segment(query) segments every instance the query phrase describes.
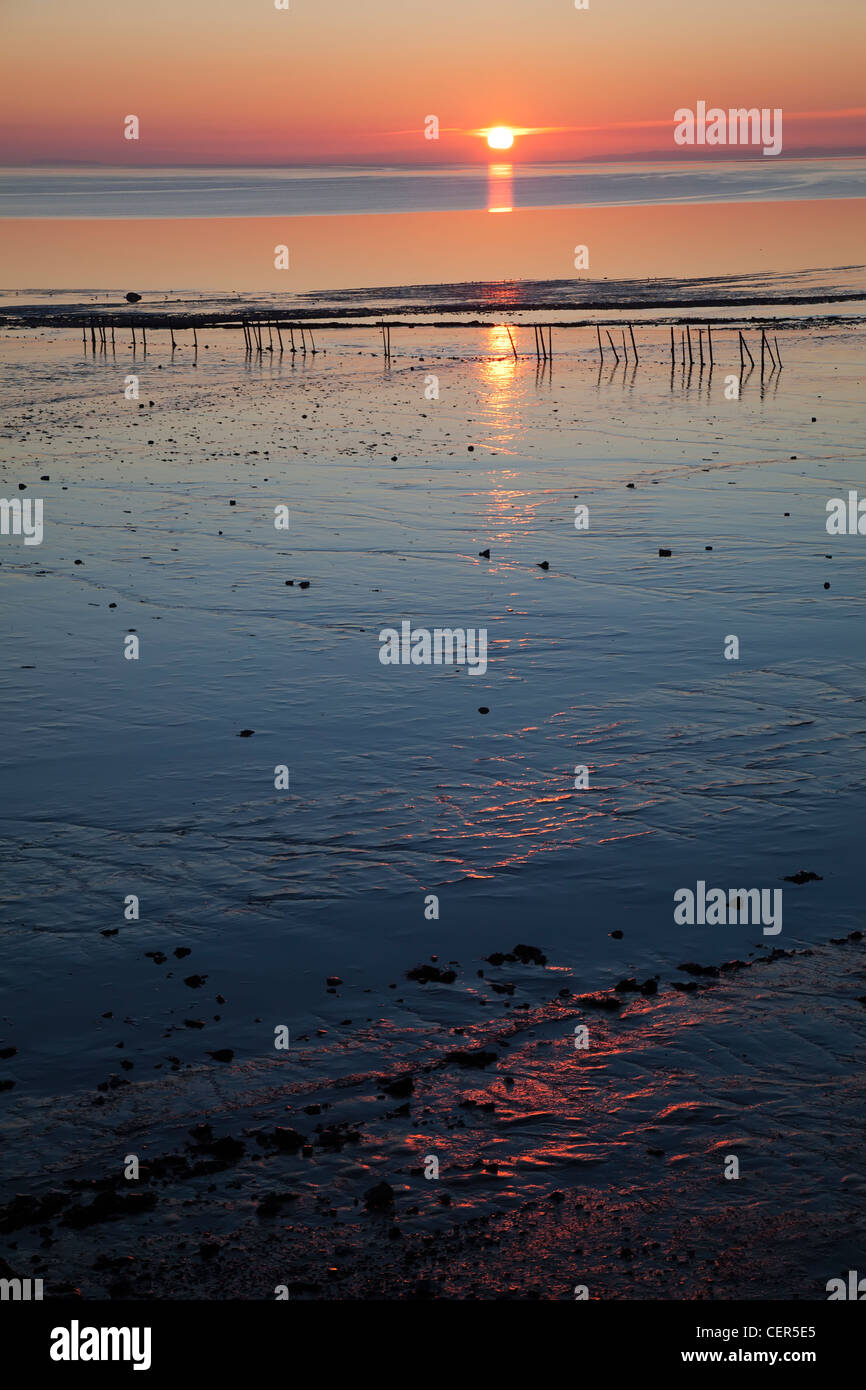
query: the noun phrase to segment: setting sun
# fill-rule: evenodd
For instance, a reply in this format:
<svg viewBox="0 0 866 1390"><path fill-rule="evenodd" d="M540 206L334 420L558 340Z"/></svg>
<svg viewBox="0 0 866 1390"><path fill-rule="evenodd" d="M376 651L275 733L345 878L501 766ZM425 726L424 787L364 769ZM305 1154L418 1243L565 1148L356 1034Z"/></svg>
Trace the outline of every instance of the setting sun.
<svg viewBox="0 0 866 1390"><path fill-rule="evenodd" d="M502 126L491 128L487 133L487 140L488 146L492 149L503 150L511 148L514 142L514 133L511 128Z"/></svg>

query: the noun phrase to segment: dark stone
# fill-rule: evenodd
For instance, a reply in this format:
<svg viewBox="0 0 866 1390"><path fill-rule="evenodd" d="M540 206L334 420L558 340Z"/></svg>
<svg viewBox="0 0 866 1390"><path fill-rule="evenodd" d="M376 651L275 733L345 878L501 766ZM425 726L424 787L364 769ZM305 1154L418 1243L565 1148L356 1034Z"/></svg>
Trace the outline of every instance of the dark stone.
<svg viewBox="0 0 866 1390"><path fill-rule="evenodd" d="M450 968L442 969L425 963L415 967L406 972L406 978L420 983L437 982L451 984L457 979L456 972Z"/></svg>
<svg viewBox="0 0 866 1390"><path fill-rule="evenodd" d="M444 1061L465 1068L484 1068L498 1060L498 1054L478 1048L469 1050L457 1050L447 1053Z"/></svg>
<svg viewBox="0 0 866 1390"><path fill-rule="evenodd" d="M379 1085L390 1097L401 1099L410 1095L414 1090L414 1081L411 1073L407 1073L393 1078L381 1077L377 1080Z"/></svg>
<svg viewBox="0 0 866 1390"><path fill-rule="evenodd" d="M18 1194L4 1207L0 1209L0 1232L10 1233L27 1226L37 1226L51 1220L68 1202L68 1197L61 1192L53 1191L40 1198L27 1194Z"/></svg>
<svg viewBox="0 0 866 1390"><path fill-rule="evenodd" d="M243 1142L229 1135L214 1139L210 1135L210 1126L199 1127L209 1132L197 1143L198 1149L207 1153L224 1163L235 1163L245 1154L245 1146Z"/></svg>
<svg viewBox="0 0 866 1390"><path fill-rule="evenodd" d="M156 1194L152 1192L136 1193L124 1195L115 1192L105 1191L97 1194L89 1205L73 1207L64 1217L61 1223L74 1229L82 1229L112 1219L134 1215L153 1210L157 1203Z"/></svg>
<svg viewBox="0 0 866 1390"><path fill-rule="evenodd" d="M514 947L514 954L518 961L523 964L536 964L541 966L546 965L547 959L540 949L533 946L523 944L519 944Z"/></svg>
<svg viewBox="0 0 866 1390"><path fill-rule="evenodd" d="M266 1218L278 1215L284 1206L288 1203L298 1200L300 1194L291 1192L279 1193L274 1192L266 1195L259 1203L256 1214L261 1218Z"/></svg>
<svg viewBox="0 0 866 1390"><path fill-rule="evenodd" d="M367 1190L364 1196L365 1207L368 1211L379 1212L385 1212L392 1211L394 1206L394 1190L388 1183L384 1181Z"/></svg>
<svg viewBox="0 0 866 1390"><path fill-rule="evenodd" d="M257 1141L262 1147L272 1147L280 1151L293 1153L300 1149L305 1142L305 1138L292 1128L279 1126L271 1132L259 1135Z"/></svg>
<svg viewBox="0 0 866 1390"><path fill-rule="evenodd" d="M608 1011L615 1011L622 1007L622 1001L614 996L601 994L588 994L577 996L576 1002L585 1007L593 1007L602 1009Z"/></svg>

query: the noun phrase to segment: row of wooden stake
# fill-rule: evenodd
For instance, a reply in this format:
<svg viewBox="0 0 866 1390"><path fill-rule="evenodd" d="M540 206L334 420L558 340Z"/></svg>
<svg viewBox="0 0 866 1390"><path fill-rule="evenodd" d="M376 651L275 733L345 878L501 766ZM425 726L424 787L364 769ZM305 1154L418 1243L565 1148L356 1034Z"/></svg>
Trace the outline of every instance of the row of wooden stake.
<svg viewBox="0 0 866 1390"><path fill-rule="evenodd" d="M274 330L280 352L285 351L280 322L242 319L241 324L247 352L274 352ZM707 358L710 369L715 365L711 325L706 324L704 329L696 328L697 344L694 351L691 325L686 325L680 336L680 354L683 365L693 366L696 354L701 370L705 366L704 335L706 331ZM115 323L93 318L82 324L83 341L86 347L88 328L94 352L98 342L103 347L107 346L107 334L110 330L111 346L115 346ZM553 358L552 325L533 325L536 359L546 361ZM289 352L318 353L312 330L309 326L297 325L300 338L300 348L295 343L295 325L285 325L289 334ZM773 335L772 348L766 330L761 328L761 370L764 371L766 356L770 359L774 370L782 367L777 337ZM635 364L639 361L633 326L628 322L629 344L624 328L619 328L623 358L628 363L630 348ZM738 330L740 364L743 369L746 356L753 368L755 362L742 331ZM381 324L384 359L391 360L391 330L389 325ZM616 362L620 363L620 355L610 330L606 328L605 335ZM678 349L672 324L670 330L670 349L672 366L676 361ZM596 324L597 342L601 360L605 357L600 325ZM518 359L517 348L510 327L505 326L514 358ZM146 328L141 322L139 328L145 351L147 347ZM168 324L172 349L177 347L173 326ZM136 346L136 326L131 322L132 346ZM198 348L196 327L192 326L194 349ZM264 330L269 341L264 341Z"/></svg>
<svg viewBox="0 0 866 1390"><path fill-rule="evenodd" d="M766 332L762 327L761 332L761 368L763 374L766 354L770 357L774 370L782 366L777 337L773 336L774 352L770 345ZM695 354L693 353L691 327L687 325L681 335L680 349L683 366L688 362L689 367L693 367ZM738 340L740 363L742 369L745 365L745 358L748 357L750 364L754 368L754 359L742 331L738 329ZM699 366L702 370L705 364L703 335L703 330L696 327ZM708 366L712 369L714 362L712 334L711 326L706 324ZM671 365L676 362L676 345L673 326L670 327Z"/></svg>
<svg viewBox="0 0 866 1390"><path fill-rule="evenodd" d="M276 333L280 351L284 350L280 323L266 321L242 320L241 324L247 350L261 352L274 351L273 329ZM115 347L115 324L91 317L89 321L82 324L83 343L86 347L89 328L91 344L95 352L97 345L107 348L109 332L111 345ZM300 349L295 345L294 326L287 326L290 337L289 351L293 353L299 351L305 356L309 350L313 355L318 352L312 330L299 325ZM138 326L145 351L147 347L146 328L142 322ZM177 348L174 326L168 325L173 350ZM129 322L132 338L132 347L136 346L136 325ZM191 325L194 350L198 349L196 325ZM263 329L267 329L268 343L264 342Z"/></svg>
<svg viewBox="0 0 866 1390"><path fill-rule="evenodd" d="M251 352L255 350L260 353L274 350L273 332L276 331L279 349L282 353L284 349L281 326L278 322L250 320L241 320L247 350ZM299 351L305 356L309 350L312 354L318 353L311 327L298 326L300 337L300 349L296 345L293 325L287 325L290 341L289 351L295 353ZM263 344L263 329L267 329L269 343Z"/></svg>
<svg viewBox="0 0 866 1390"><path fill-rule="evenodd" d="M92 348L95 350L98 342L101 347L107 347L109 330L111 345L115 347L115 323L91 318L88 323L82 323L83 343L87 346L87 335L89 327ZM141 322L139 329L145 351L147 346L146 328ZM136 347L136 328L134 323L129 324L132 336L132 346ZM172 350L177 347L173 326L169 325ZM196 326L192 326L194 350L198 348Z"/></svg>

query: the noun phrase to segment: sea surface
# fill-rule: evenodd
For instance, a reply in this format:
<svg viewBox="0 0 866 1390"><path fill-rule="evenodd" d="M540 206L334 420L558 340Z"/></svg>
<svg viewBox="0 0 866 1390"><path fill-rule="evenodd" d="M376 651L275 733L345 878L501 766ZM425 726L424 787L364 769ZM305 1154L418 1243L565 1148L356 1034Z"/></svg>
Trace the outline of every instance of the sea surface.
<svg viewBox="0 0 866 1390"><path fill-rule="evenodd" d="M149 301L184 294L234 296L264 294L283 304L300 295L327 296L388 289L493 283L570 281L575 300L631 282L652 298L655 282L789 280L792 295L800 277L826 277L851 290L863 266L863 228L866 215L866 160L858 158L753 160L535 166L503 162L456 168L157 169L129 168L8 169L0 173L0 295L57 296L84 288L95 303L115 286L114 301L131 289Z"/></svg>
<svg viewBox="0 0 866 1390"><path fill-rule="evenodd" d="M493 160L488 164L448 167L194 168L172 169L116 167L0 169L0 217L57 218L277 217L477 210L489 208L491 191L510 190L509 203L515 208L578 206L640 206L650 204L835 199L863 197L866 192L866 159L855 157L828 159L753 159L538 165Z"/></svg>

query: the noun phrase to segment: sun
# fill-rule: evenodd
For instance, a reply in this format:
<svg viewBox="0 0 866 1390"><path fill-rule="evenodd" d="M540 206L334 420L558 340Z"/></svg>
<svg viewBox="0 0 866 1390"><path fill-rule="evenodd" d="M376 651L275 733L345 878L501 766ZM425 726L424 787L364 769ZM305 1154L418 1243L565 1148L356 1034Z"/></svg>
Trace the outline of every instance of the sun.
<svg viewBox="0 0 866 1390"><path fill-rule="evenodd" d="M497 150L503 150L510 149L514 142L514 133L511 128L503 126L498 126L490 129L487 133L487 141L489 148Z"/></svg>

